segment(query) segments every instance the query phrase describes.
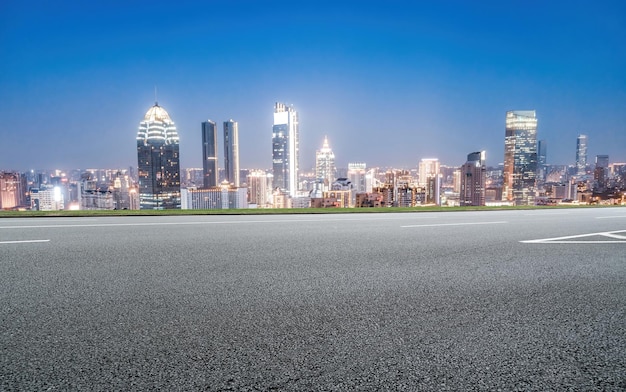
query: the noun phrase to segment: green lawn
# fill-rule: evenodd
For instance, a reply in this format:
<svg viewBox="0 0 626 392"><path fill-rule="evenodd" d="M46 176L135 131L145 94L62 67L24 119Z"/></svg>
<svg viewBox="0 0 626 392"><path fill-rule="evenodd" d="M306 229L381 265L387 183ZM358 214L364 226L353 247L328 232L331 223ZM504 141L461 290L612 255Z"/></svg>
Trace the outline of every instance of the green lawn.
<svg viewBox="0 0 626 392"><path fill-rule="evenodd" d="M490 211L501 210L553 209L574 208L599 208L607 206L589 205L567 205L565 206L522 206L512 207L508 206L496 207L438 207L434 206L422 207L363 208L315 208L293 209L240 209L218 210L94 210L64 211L0 211L0 218L31 217L76 217L99 216L143 216L166 215L264 215L287 214L313 214L378 213L409 213L451 211L463 211L486 210Z"/></svg>

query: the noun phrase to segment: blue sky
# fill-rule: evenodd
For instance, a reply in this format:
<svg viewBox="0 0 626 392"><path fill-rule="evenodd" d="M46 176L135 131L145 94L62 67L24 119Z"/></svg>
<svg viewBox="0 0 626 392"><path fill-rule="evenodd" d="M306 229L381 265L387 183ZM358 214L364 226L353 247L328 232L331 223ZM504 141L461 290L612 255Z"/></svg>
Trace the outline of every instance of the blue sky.
<svg viewBox="0 0 626 392"><path fill-rule="evenodd" d="M0 169L125 167L136 164L135 138L139 121L154 102L154 86L158 86L158 101L175 121L181 138L181 166L201 167L200 123L208 118L220 123L231 118L239 122L241 168L271 168L272 105L277 101L293 104L300 114L302 169L313 166L315 153L327 135L341 168L349 162L365 162L370 166L415 167L421 158L437 157L447 165L462 165L468 152L486 149L488 165L503 161L505 111L535 109L539 120L538 137L548 142L548 164L573 164L577 134L589 135L589 161L597 154L609 154L611 162L626 161L626 1L305 1L277 2L261 1L177 2L139 1L20 2L11 0L0 3Z"/></svg>

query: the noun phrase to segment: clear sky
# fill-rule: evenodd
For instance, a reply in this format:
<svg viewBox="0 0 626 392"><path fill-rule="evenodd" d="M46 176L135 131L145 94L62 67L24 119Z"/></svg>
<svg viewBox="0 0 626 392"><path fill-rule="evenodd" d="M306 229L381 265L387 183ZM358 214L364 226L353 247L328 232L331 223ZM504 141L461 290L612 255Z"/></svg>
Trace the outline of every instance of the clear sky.
<svg viewBox="0 0 626 392"><path fill-rule="evenodd" d="M505 111L536 109L538 118L538 138L548 142L548 164L572 164L578 133L589 135L589 162L598 154L609 154L611 162L626 161L626 1L268 1L27 1L7 0L0 2L0 169L125 167L137 164L135 137L140 120L154 102L154 86L158 86L158 100L176 123L181 140L181 167L201 167L201 122L209 118L220 124L231 118L239 122L240 163L242 168L271 168L271 136L274 101L293 104L300 114L302 169L313 166L315 153L327 135L340 168L350 162L365 162L370 166L416 167L421 158L438 157L443 164L461 165L470 151L487 150L487 164L494 165L503 161Z"/></svg>

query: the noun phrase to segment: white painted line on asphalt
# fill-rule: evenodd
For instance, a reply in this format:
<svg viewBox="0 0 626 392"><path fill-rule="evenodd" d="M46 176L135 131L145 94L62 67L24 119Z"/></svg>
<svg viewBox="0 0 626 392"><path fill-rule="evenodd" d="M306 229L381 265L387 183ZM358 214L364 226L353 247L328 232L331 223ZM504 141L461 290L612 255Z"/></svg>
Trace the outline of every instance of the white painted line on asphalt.
<svg viewBox="0 0 626 392"><path fill-rule="evenodd" d="M6 241L0 241L0 244L9 244L28 243L36 243L49 242L50 240L48 239L46 240L24 240Z"/></svg>
<svg viewBox="0 0 626 392"><path fill-rule="evenodd" d="M503 221L493 221L491 222L465 222L453 223L431 224L409 225L400 226L403 228L429 227L450 226L457 226L476 225L499 224L505 224L509 222Z"/></svg>
<svg viewBox="0 0 626 392"><path fill-rule="evenodd" d="M626 233L626 230L618 230L620 231L602 232L592 233L569 236L549 238L519 241L522 243L532 243L565 244L596 244L619 243L626 243L626 236L617 234L618 233ZM579 238L592 237L594 236L601 236L609 238L613 238L616 240L575 240Z"/></svg>
<svg viewBox="0 0 626 392"><path fill-rule="evenodd" d="M623 216L610 216L596 217L596 219L609 219L622 218L626 218L626 215L621 215Z"/></svg>
<svg viewBox="0 0 626 392"><path fill-rule="evenodd" d="M552 212L546 212L542 213L528 213L523 215L528 216L546 216L563 215L567 215L567 213L563 212L556 212L558 213Z"/></svg>
<svg viewBox="0 0 626 392"><path fill-rule="evenodd" d="M97 221L98 218L62 218L57 217L41 218L24 217L22 218L2 218L3 221L22 222L26 221L30 222L39 221L45 221L49 222L52 220L60 219L64 222L88 221Z"/></svg>
<svg viewBox="0 0 626 392"><path fill-rule="evenodd" d="M69 228L92 227L117 227L140 226L164 226L187 225L203 225L226 224L238 224L261 223L277 223L281 224L290 223L340 222L349 221L362 221L375 219L375 216L364 218L346 218L324 219L288 219L266 220L253 220L231 221L193 221L171 222L153 222L131 223L117 223L85 224L62 224L40 225L26 225L4 226L0 226L0 229L27 229L50 228Z"/></svg>

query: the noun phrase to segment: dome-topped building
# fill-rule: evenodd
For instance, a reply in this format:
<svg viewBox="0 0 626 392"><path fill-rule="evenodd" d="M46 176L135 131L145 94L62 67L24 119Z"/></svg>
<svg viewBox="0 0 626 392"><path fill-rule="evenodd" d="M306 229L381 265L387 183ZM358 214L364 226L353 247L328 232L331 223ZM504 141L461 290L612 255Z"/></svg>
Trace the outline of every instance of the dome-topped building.
<svg viewBox="0 0 626 392"><path fill-rule="evenodd" d="M160 139L165 140L167 144L178 143L179 139L177 131L174 123L165 109L155 103L146 113L143 120L140 124L137 139L145 142L149 139Z"/></svg>
<svg viewBox="0 0 626 392"><path fill-rule="evenodd" d="M168 122L172 122L167 111L157 104L159 103L157 101L154 106L149 109L144 117L144 121L148 121L152 122L157 121Z"/></svg>
<svg viewBox="0 0 626 392"><path fill-rule="evenodd" d="M174 123L165 109L156 103L146 113L139 125L137 136L138 170L140 202L140 209L173 209L180 208L180 174L179 137Z"/></svg>

